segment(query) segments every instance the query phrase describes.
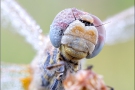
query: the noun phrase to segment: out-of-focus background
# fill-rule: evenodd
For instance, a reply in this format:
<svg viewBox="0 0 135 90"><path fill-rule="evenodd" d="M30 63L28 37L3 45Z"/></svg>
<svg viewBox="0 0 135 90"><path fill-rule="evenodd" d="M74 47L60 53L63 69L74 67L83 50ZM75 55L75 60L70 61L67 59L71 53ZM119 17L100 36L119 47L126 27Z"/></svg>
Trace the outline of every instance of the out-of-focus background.
<svg viewBox="0 0 135 90"><path fill-rule="evenodd" d="M57 13L66 8L76 7L77 8L93 14L99 17L102 21L132 6L134 6L134 0L57 0L53 1L49 0L17 0L18 3L24 8L25 8L28 13L34 18L44 31L42 32L46 35L49 31L49 27ZM87 60L87 64L84 66L93 65L94 65L94 71L102 75L103 75L106 84L110 86L114 87L115 90L134 90L134 40L132 39L128 41L128 42L116 44L116 45L105 46L99 55L89 60ZM32 46L27 43L23 37L16 33L9 30L5 30L1 27L1 60L2 62L19 63L29 64L32 60L36 54L36 52L32 47ZM6 28L9 29L11 28Z"/></svg>

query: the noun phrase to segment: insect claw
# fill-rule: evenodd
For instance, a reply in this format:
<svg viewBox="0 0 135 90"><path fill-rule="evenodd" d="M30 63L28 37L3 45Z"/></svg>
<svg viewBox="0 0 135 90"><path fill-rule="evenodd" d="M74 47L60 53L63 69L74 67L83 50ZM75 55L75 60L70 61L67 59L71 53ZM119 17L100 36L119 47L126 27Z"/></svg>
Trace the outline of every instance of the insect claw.
<svg viewBox="0 0 135 90"><path fill-rule="evenodd" d="M109 90L114 90L114 88L110 86L106 86L109 88L111 89Z"/></svg>

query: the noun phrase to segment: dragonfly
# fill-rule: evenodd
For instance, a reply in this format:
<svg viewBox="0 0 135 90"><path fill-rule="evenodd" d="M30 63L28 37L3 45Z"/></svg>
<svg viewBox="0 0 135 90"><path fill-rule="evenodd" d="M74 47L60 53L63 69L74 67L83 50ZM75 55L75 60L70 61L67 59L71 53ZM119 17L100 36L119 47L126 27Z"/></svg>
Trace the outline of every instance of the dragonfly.
<svg viewBox="0 0 135 90"><path fill-rule="evenodd" d="M63 90L62 84L63 78L64 80L67 74L67 71L74 73L81 69L80 59L87 58L91 58L97 55L103 47L105 39L105 31L101 21L95 16L86 12L84 12L74 8L64 10L57 15L54 20L50 28L50 37L48 36L43 36L42 31L39 27L23 9L14 1L7 0L3 0L2 5L4 8L2 9L7 9L13 7L11 8L15 11L13 14L13 18L14 16L15 15L20 17L15 19L12 24L14 28L20 30L19 32L26 37L27 37L29 43L31 43L34 47L34 48L38 50L38 54L35 58L30 65L27 66L27 68L24 66L10 65L6 65L2 66L2 77L6 76L8 72L15 71L14 73L18 74L17 70L14 68L19 67L21 67L19 71L24 72L24 70L26 75L21 75L21 73L20 73L21 81L23 84L23 86L20 85L21 88L18 90L23 90L24 87L26 90L30 88L30 90L44 90L42 89L48 90L52 89L53 90ZM85 26L91 26L89 27L93 29L87 32L90 33L94 33L94 39L88 38L84 36L82 37L86 39L87 39L93 43L91 43L81 39L79 36L83 35L81 34L78 33L85 28ZM9 79L4 78L3 81L4 83L5 80L5 84L8 80L16 80L15 78ZM92 47L88 47L86 44L84 47L84 43L90 43L90 45L94 45ZM88 52L81 52L77 54L76 53L76 52L81 51L80 49L85 50ZM74 28L80 28L79 31L74 31L73 32ZM78 50L71 50L73 49L71 48L78 49L78 47L81 48ZM27 27L29 31L23 32L25 28L27 31ZM76 35L77 37L70 38L70 36L74 36ZM20 23L17 24L16 19L18 22L18 18ZM78 41L82 40L83 44L82 44ZM93 17L96 22L97 20L96 24L93 20ZM76 43L80 45L81 46L76 46ZM62 19L67 17L68 15L68 19ZM30 21L34 23L30 24L29 23ZM23 15L27 16L26 17L25 19ZM15 67L10 69L9 69L10 67ZM48 80L48 75L50 80ZM3 83L3 88L5 87ZM31 29L28 28L34 27ZM101 32L99 31L96 30L101 30ZM81 32L84 34L84 31ZM5 72L7 71L5 70L9 70L9 71ZM13 85L17 85L19 84L15 84ZM17 90L19 89L15 89L13 90ZM66 54L69 53L70 55ZM102 40L97 40L100 39ZM18 87L13 87L16 88Z"/></svg>

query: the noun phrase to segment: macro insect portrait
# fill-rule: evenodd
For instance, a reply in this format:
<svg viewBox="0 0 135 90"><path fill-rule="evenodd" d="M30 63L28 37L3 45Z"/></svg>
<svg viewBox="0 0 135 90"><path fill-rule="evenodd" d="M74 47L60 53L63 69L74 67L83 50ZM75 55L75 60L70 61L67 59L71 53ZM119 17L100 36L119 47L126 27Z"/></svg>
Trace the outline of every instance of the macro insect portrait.
<svg viewBox="0 0 135 90"><path fill-rule="evenodd" d="M113 2L108 8L104 9L104 4L111 1L109 0L104 2L98 1L102 4L97 7L96 1L86 1L88 2L80 1L43 1L45 0L38 1L12 0L1 0L1 18L2 26L1 30L2 34L1 45L2 49L1 68L1 90L116 90L133 90L133 84L133 47L134 17L133 8L130 0L128 5L123 3L124 5L121 10L119 5L115 5L119 10L109 10L114 6ZM107 18L107 20L103 20Z"/></svg>

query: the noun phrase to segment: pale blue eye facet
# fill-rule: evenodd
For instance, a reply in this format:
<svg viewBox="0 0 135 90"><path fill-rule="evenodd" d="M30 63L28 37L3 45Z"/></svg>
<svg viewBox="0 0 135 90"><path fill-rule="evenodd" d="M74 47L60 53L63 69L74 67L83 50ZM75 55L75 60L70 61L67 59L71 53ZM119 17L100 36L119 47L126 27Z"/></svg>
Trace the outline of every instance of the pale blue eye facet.
<svg viewBox="0 0 135 90"><path fill-rule="evenodd" d="M63 34L63 30L57 30L56 28L52 28L54 29L51 29L49 34L51 43L52 43L55 48L58 48L59 47L61 43L61 39Z"/></svg>

